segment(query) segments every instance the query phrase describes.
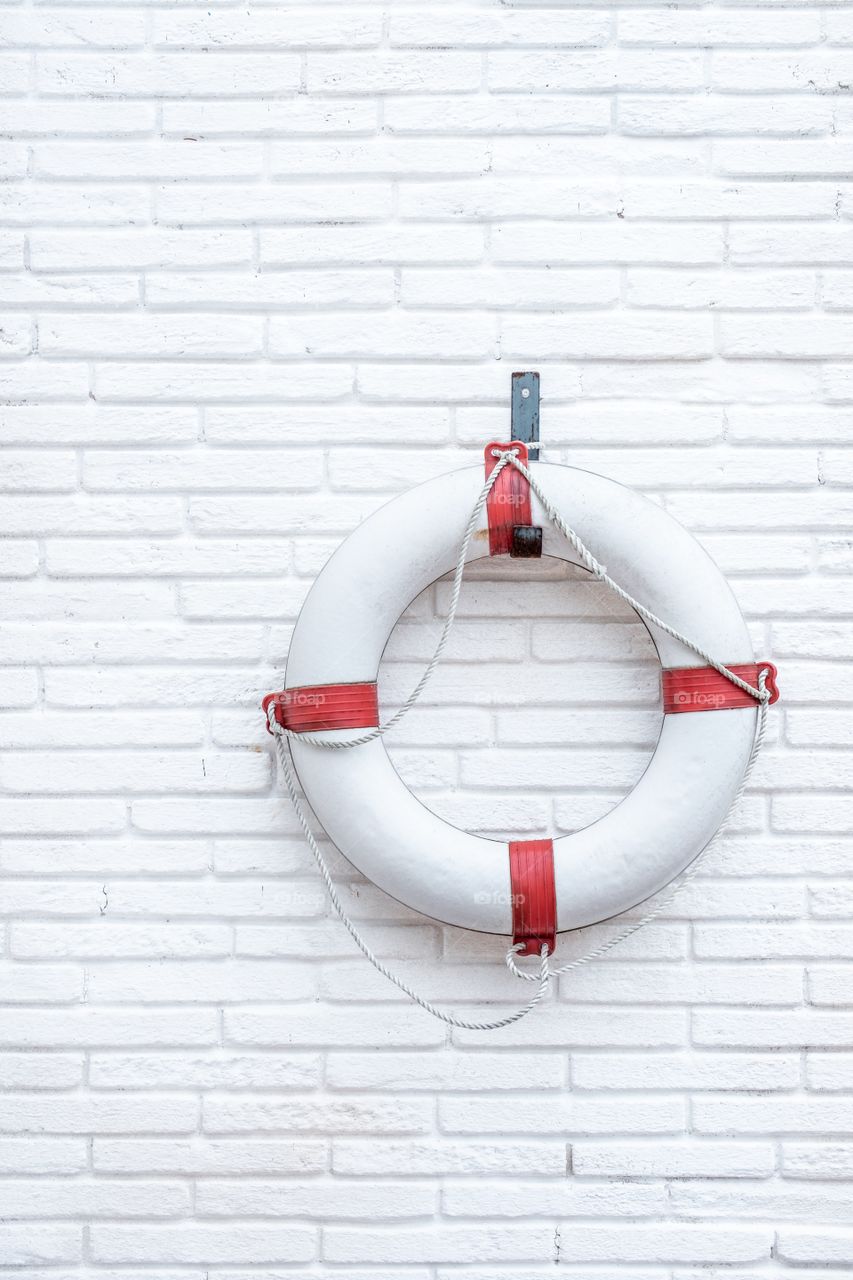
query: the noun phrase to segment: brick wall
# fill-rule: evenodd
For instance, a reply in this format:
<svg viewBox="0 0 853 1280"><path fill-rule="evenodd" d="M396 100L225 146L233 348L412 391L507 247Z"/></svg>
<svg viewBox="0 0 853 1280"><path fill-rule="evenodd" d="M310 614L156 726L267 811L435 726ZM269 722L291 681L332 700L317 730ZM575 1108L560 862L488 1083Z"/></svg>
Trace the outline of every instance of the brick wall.
<svg viewBox="0 0 853 1280"><path fill-rule="evenodd" d="M450 2L313 4L10 4L0 12L0 154L3 431L0 674L0 908L5 919L0 976L0 1261L26 1280L249 1280L672 1280L849 1277L853 1266L853 915L851 674L853 430L853 6ZM603 471L644 491L693 529L729 574L761 651L780 663L783 696L754 785L696 881L660 922L564 984L531 1019L499 1035L450 1034L369 970L334 919L274 773L257 703L281 678L292 622L328 552L374 507L418 480L477 459L485 439L506 433L510 371L542 371L545 457ZM389 745L400 772L426 803L460 825L499 837L571 831L604 814L640 776L660 719L655 658L643 628L575 572L500 562L472 572L446 665ZM434 999L481 1016L519 1001L499 940L439 928L391 902L338 858L333 865L347 903L377 948ZM395 633L381 677L385 708L410 687L433 643L449 594L441 583L417 600ZM566 957L608 935L605 925L561 946Z"/></svg>

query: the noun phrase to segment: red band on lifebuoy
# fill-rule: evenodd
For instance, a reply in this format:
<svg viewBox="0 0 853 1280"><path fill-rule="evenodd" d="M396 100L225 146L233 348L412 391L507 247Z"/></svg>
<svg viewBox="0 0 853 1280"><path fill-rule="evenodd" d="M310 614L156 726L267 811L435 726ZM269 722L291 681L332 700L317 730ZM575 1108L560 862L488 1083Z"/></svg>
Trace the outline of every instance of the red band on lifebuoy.
<svg viewBox="0 0 853 1280"><path fill-rule="evenodd" d="M713 667L664 669L662 675L663 708L666 715L740 708L756 706L756 698L741 689ZM771 694L770 705L778 701L777 669L771 662L730 665L729 669L752 686L758 688L759 671L767 671L766 688Z"/></svg>
<svg viewBox="0 0 853 1280"><path fill-rule="evenodd" d="M509 842L509 852L512 905L513 944L522 943L525 947L519 954L539 956L542 945L547 945L550 954L554 953L556 937L556 895L554 873L553 840L548 839Z"/></svg>
<svg viewBox="0 0 853 1280"><path fill-rule="evenodd" d="M262 704L268 727L270 707L274 709L274 718L279 725L295 733L329 730L376 727L379 722L377 687L375 682L296 687L267 695Z"/></svg>
<svg viewBox="0 0 853 1280"><path fill-rule="evenodd" d="M530 526L532 522L529 483L512 465L508 463L497 478L487 498L487 509L490 555L509 554L512 548L513 526ZM493 454L493 450L517 450L519 460L526 465L529 461L527 445L519 441L505 442L492 442L485 447L485 478L489 477L499 461Z"/></svg>

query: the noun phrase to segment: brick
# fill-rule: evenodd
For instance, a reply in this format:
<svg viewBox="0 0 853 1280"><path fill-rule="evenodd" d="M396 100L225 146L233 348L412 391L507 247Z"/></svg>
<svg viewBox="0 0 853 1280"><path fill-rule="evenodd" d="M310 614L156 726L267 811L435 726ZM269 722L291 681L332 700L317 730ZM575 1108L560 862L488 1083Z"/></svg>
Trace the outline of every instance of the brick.
<svg viewBox="0 0 853 1280"><path fill-rule="evenodd" d="M0 844L0 864L7 873L42 875L49 870L62 875L134 874L139 868L140 849L135 843L104 840L56 840L48 839L10 841ZM169 873L202 874L209 869L211 857L209 848L201 841L146 842L145 851L146 869L154 872Z"/></svg>
<svg viewBox="0 0 853 1280"><path fill-rule="evenodd" d="M831 184L802 183L775 193L760 183L742 183L735 187L726 183L680 183L676 189L670 184L637 182L625 185L621 194L621 205L625 218L671 219L675 218L690 219L728 218L734 220L812 216L816 218L833 216L837 195Z"/></svg>
<svg viewBox="0 0 853 1280"><path fill-rule="evenodd" d="M853 1167L853 1144L836 1142L785 1142L782 1147L783 1157L783 1173L793 1179L836 1180L848 1181Z"/></svg>
<svg viewBox="0 0 853 1280"><path fill-rule="evenodd" d="M243 1139L173 1138L115 1138L96 1136L93 1143L93 1165L97 1172L113 1174L181 1174L185 1175L262 1174L301 1174L322 1172L327 1162L326 1142L314 1139L278 1141L255 1137L250 1144Z"/></svg>
<svg viewBox="0 0 853 1280"><path fill-rule="evenodd" d="M725 1142L691 1136L678 1142L599 1142L582 1139L572 1143L572 1169L577 1176L636 1178L663 1177L672 1179L689 1178L762 1178L774 1173L775 1156L772 1144L729 1140Z"/></svg>
<svg viewBox="0 0 853 1280"><path fill-rule="evenodd" d="M39 177L60 178L108 177L133 179L246 178L259 176L262 169L262 149L258 143L245 144L199 143L184 139L137 143L126 140L112 145L107 143L43 144L35 147L35 172Z"/></svg>
<svg viewBox="0 0 853 1280"><path fill-rule="evenodd" d="M27 1091L38 1089L72 1088L82 1083L85 1060L83 1054L59 1053L41 1053L36 1060L33 1054L19 1053L2 1053L0 1057L0 1080L4 1089L14 1090L24 1087ZM32 1155L37 1160L38 1151L34 1144ZM45 1153L50 1155L50 1144L45 1144ZM61 1157L61 1143L57 1150Z"/></svg>
<svg viewBox="0 0 853 1280"><path fill-rule="evenodd" d="M63 47L88 49L99 47L112 49L137 47L145 44L145 22L141 13L120 18L118 14L105 13L79 8L77 10L28 14L13 10L3 15L0 25L0 35L6 48L24 47L51 48Z"/></svg>
<svg viewBox="0 0 853 1280"><path fill-rule="evenodd" d="M247 230L189 230L159 227L134 227L115 230L107 230L95 237L80 231L40 231L30 237L32 264L37 269L71 273L79 271L153 269L157 270L220 267L247 265L251 258L251 236Z"/></svg>
<svg viewBox="0 0 853 1280"><path fill-rule="evenodd" d="M33 1266L80 1263L82 1257L82 1234L80 1226L60 1224L41 1224L36 1235L31 1226L5 1223L0 1226L0 1249L7 1265L28 1265Z"/></svg>
<svg viewBox="0 0 853 1280"><path fill-rule="evenodd" d="M84 483L93 490L121 491L191 489L195 491L214 490L233 487L283 489L313 488L320 480L320 459L303 453L299 457L283 452L242 451L236 456L224 451L208 450L177 453L150 450L143 458L126 454L90 451L84 471Z"/></svg>
<svg viewBox="0 0 853 1280"><path fill-rule="evenodd" d="M510 1058L497 1054L464 1055L455 1052L441 1055L351 1053L331 1053L328 1059L327 1084L338 1089L442 1090L514 1089L536 1087L542 1089L562 1088L565 1078L565 1066L557 1055L537 1054L517 1054Z"/></svg>
<svg viewBox="0 0 853 1280"><path fill-rule="evenodd" d="M853 957L853 929L848 925L836 925L815 921L781 924L766 924L755 921L747 931L739 925L718 924L710 925L698 924L694 932L694 947L696 955L704 957L726 957L746 959L779 959Z"/></svg>
<svg viewBox="0 0 853 1280"><path fill-rule="evenodd" d="M731 262L739 266L768 264L789 265L807 264L836 266L853 262L853 231L840 224L816 224L803 229L769 223L732 228L730 240Z"/></svg>
<svg viewBox="0 0 853 1280"><path fill-rule="evenodd" d="M620 126L626 134L636 136L728 136L746 133L762 139L761 143L748 138L745 144L753 156L765 139L798 132L822 135L831 131L831 104L794 95L766 97L738 93L741 82L734 85L731 91L679 95L667 92L639 97L621 96L618 108ZM735 143L715 146L715 156L719 156L718 172L729 173L732 168L746 177L756 177L762 168L760 164L748 166L734 156Z"/></svg>
<svg viewBox="0 0 853 1280"><path fill-rule="evenodd" d="M89 1077L92 1088L149 1089L288 1089L311 1088L319 1083L322 1061L319 1054L276 1055L271 1053L218 1055L214 1058L203 1052L196 1054L168 1052L164 1053L107 1053L91 1055ZM149 1144L153 1152L160 1151L157 1141ZM294 1160L294 1170L303 1167Z"/></svg>
<svg viewBox="0 0 853 1280"><path fill-rule="evenodd" d="M412 176L422 175L437 176L463 174L478 175L488 166L489 154L484 143L473 140L460 141L451 149L432 140L399 139L391 136L383 136L359 142L353 141L343 150L338 142L299 141L276 142L271 145L271 173L277 177L290 178L296 175L350 175L363 177L397 176L406 178L409 189Z"/></svg>
<svg viewBox="0 0 853 1280"><path fill-rule="evenodd" d="M809 1097L800 1099L755 1098L733 1099L704 1098L696 1100L694 1107L694 1123L698 1132L715 1134L728 1131L734 1126L744 1133L768 1134L801 1133L823 1133L829 1135L850 1133L853 1116L837 1098Z"/></svg>
<svg viewBox="0 0 853 1280"><path fill-rule="evenodd" d="M313 369L309 378L304 366L258 366L252 363L212 365L187 361L120 362L115 361L96 366L95 381L98 400L122 402L150 398L157 402L184 403L244 401L262 402L266 401L301 400L316 390L316 378ZM324 368L323 387L325 396L334 399L349 392L354 384L351 366L326 364Z"/></svg>
<svg viewBox="0 0 853 1280"><path fill-rule="evenodd" d="M83 1138L45 1138L31 1135L25 1138L5 1137L0 1145L0 1172L5 1175L10 1173L20 1177L29 1174L80 1174L86 1170L88 1141ZM33 1055L25 1055L32 1062Z"/></svg>
<svg viewBox="0 0 853 1280"><path fill-rule="evenodd" d="M245 1217L258 1218L322 1217L333 1221L348 1220L373 1222L401 1218L411 1219L431 1217L435 1210L436 1190L427 1182L364 1182L337 1185L332 1181L323 1186L313 1182L299 1184L290 1181L284 1189L281 1182L242 1178L239 1182L218 1180L199 1185L196 1210L200 1218ZM319 1205L317 1197L318 1190L322 1192Z"/></svg>
<svg viewBox="0 0 853 1280"><path fill-rule="evenodd" d="M278 575L289 558L290 544L281 540L276 541L245 543L208 540L191 543L166 540L159 542L139 539L113 542L104 539L93 541L78 539L72 544L62 542L48 543L46 561L48 572L57 577L82 576L126 577L131 576L173 576L212 577Z"/></svg>
<svg viewBox="0 0 853 1280"><path fill-rule="evenodd" d="M109 1225L92 1227L90 1238L91 1258L101 1263L160 1263L165 1264L198 1263L289 1263L310 1261L315 1255L315 1231L304 1226L242 1226L238 1228L182 1223L175 1227Z"/></svg>
<svg viewBox="0 0 853 1280"><path fill-rule="evenodd" d="M765 11L745 8L707 14L703 11L657 11L653 9L625 10L619 14L618 35L621 44L649 46L755 46L760 49L775 45L799 46L817 42L821 37L816 13L781 10L774 15L773 23L769 25Z"/></svg>
<svg viewBox="0 0 853 1280"><path fill-rule="evenodd" d="M16 627L11 623L0 641L0 662L18 663L28 659L50 664L62 663L87 665L100 660L106 665L163 661L186 662L213 662L226 650L234 657L249 661L260 657L264 634L259 626L217 626L194 628L179 624L141 623L131 634L124 626L106 623L94 625L81 622L72 628L49 623ZM150 746L181 745L198 741L197 722L189 713L166 714L138 713L129 725L125 719L125 735L118 743L101 740L100 730L115 734L119 726L117 717L108 713L79 719L80 740L53 741L56 746L92 745L119 745L131 737L150 740ZM77 569L83 574L97 565L97 547L108 543L91 543L89 554L80 558ZM48 737L45 725L40 739L37 720L30 719L31 738L21 745L42 745L42 739ZM71 727L69 720L58 717L55 724L58 734ZM86 545L79 541L60 544L64 550ZM118 544L118 550L133 550L134 542ZM118 576L118 561L105 576ZM144 543L151 555L156 555L156 544ZM16 745L12 737L5 745ZM189 725L194 729L187 738ZM129 577L132 566L126 566ZM178 742L170 742L177 734Z"/></svg>
<svg viewBox="0 0 853 1280"><path fill-rule="evenodd" d="M0 1106L0 1131L7 1133L31 1132L56 1134L130 1132L149 1127L154 1119L163 1131L181 1133L194 1129L197 1121L198 1108L196 1099L162 1096L158 1100L156 1116L152 1114L150 1097L127 1098L102 1094L96 1098L86 1097L70 1099L7 1094Z"/></svg>
<svg viewBox="0 0 853 1280"><path fill-rule="evenodd" d="M146 193L142 184L98 185L93 183L78 189L63 183L9 183L0 194L0 223L7 225L41 225L60 224L73 225L88 222L96 226L119 226L141 220L145 217Z"/></svg>
<svg viewBox="0 0 853 1280"><path fill-rule="evenodd" d="M64 406L60 409L39 405L7 407L3 413L3 437L10 443L29 445L36 444L67 444L190 443L198 439L197 415L190 409L159 408L127 408L120 411L90 404L78 407ZM69 287L67 280L62 287L67 291Z"/></svg>
<svg viewBox="0 0 853 1280"><path fill-rule="evenodd" d="M300 228L260 229L261 262L266 266L317 264L342 266L355 265L441 263L477 263L484 255L483 231L475 226L456 226L444 229L439 239L431 225L409 223L398 227L354 227L326 226Z"/></svg>
<svg viewBox="0 0 853 1280"><path fill-rule="evenodd" d="M792 1184L776 1184L772 1183L745 1185L741 1182L707 1182L697 1184L683 1183L672 1188L672 1199L675 1212L680 1215L722 1218L748 1218L754 1221L767 1217L788 1222L807 1221L820 1217L823 1222L845 1224L849 1219L850 1195L846 1188L827 1186L818 1188Z"/></svg>
<svg viewBox="0 0 853 1280"><path fill-rule="evenodd" d="M697 318L699 323L691 323L692 318L684 317L674 321L664 313L652 315L599 319L587 318L580 331L573 321L560 317L521 322L508 319L502 324L501 347L504 354L514 357L529 357L535 348L548 358L625 359L703 359L711 354L712 342L705 317Z"/></svg>
<svg viewBox="0 0 853 1280"><path fill-rule="evenodd" d="M576 1089L603 1090L648 1090L663 1091L672 1089L754 1091L796 1088L800 1079L799 1063L794 1055L768 1054L678 1054L646 1053L641 1056L634 1054L573 1055L571 1065L572 1086Z"/></svg>
<svg viewBox="0 0 853 1280"><path fill-rule="evenodd" d="M487 96L436 95L390 98L386 100L385 124L394 134L409 135L542 135L605 134L609 126L611 114L610 104L606 98L563 95L552 97L540 93L531 98L515 94L492 93Z"/></svg>
<svg viewBox="0 0 853 1280"><path fill-rule="evenodd" d="M828 1054L810 1053L806 1059L806 1077L809 1089L820 1092L843 1092L850 1089L853 1078L853 1060L849 1054L843 1053ZM811 983L814 987L814 978Z"/></svg>
<svg viewBox="0 0 853 1280"><path fill-rule="evenodd" d="M713 265L722 262L723 248L719 230L712 225L680 226L675 236L671 227L620 225L579 224L568 237L565 224L558 222L533 221L522 223L500 223L493 228L492 245L495 262L508 264L541 263L546 265L597 264L609 265L615 262L629 264L690 264Z"/></svg>
<svg viewBox="0 0 853 1280"><path fill-rule="evenodd" d="M553 1103L544 1110L537 1102L516 1099L494 1101L487 1096L468 1099L443 1099L439 1105L439 1119L443 1131L450 1133L542 1134L557 1131L570 1135L580 1129L588 1133L655 1133L664 1135L680 1131L683 1125L683 1109L679 1099L636 1099L628 1111L620 1101L579 1096Z"/></svg>
<svg viewBox="0 0 853 1280"><path fill-rule="evenodd" d="M377 123L377 104L369 99L312 99L302 96L280 99L244 97L238 100L224 101L214 98L202 100L166 100L160 105L164 134L219 136L244 135L247 131L262 136L310 136L321 134L369 135L375 131ZM163 21L195 21L194 17L163 14Z"/></svg>
<svg viewBox="0 0 853 1280"><path fill-rule="evenodd" d="M307 60L307 83L309 93L329 94L418 93L427 88L432 92L456 92L477 89L481 78L481 60L476 52L450 50L408 51L387 51L380 54L350 53L309 53Z"/></svg>
<svg viewBox="0 0 853 1280"><path fill-rule="evenodd" d="M23 102L10 99L0 103L0 120L4 133L20 136L53 136L59 131L68 136L75 137L95 134L127 136L142 135L153 131L156 111L153 104L144 102L108 103L103 101L43 100L29 100ZM86 38L90 39L102 16L99 11L90 11L84 19ZM55 21L69 23L69 30L75 30L76 20L73 11L64 16L53 11L50 17Z"/></svg>
<svg viewBox="0 0 853 1280"><path fill-rule="evenodd" d="M275 11L266 13L262 10L246 14L235 14L225 11L197 15L193 13L159 13L155 15L153 44L157 47L206 50L210 47L232 49L255 48L309 48L329 46L372 46L379 43L381 32L380 14L363 11L350 14L336 12L334 22L330 22L328 15L307 8L289 10L284 27Z"/></svg>
<svg viewBox="0 0 853 1280"><path fill-rule="evenodd" d="M392 1098L377 1100L370 1098L361 1102L357 1096L324 1102L311 1099L295 1100L232 1099L227 1096L208 1095L205 1099L203 1125L205 1132L214 1134L243 1133L255 1131L301 1133L357 1133L370 1132L379 1126L386 1133L423 1133L427 1128L431 1109L426 1101L398 1101Z"/></svg>
<svg viewBox="0 0 853 1280"><path fill-rule="evenodd" d="M662 1212L665 1206L664 1189L659 1186L642 1186L636 1183L619 1183L612 1181L604 1185L583 1184L574 1178L571 1182L553 1183L538 1178L530 1181L514 1180L511 1203L505 1208L511 1218L564 1216L571 1217L633 1218ZM501 1182L478 1181L449 1183L442 1194L442 1211L449 1217L488 1217L494 1210L495 1203L503 1200L505 1189Z"/></svg>
<svg viewBox="0 0 853 1280"><path fill-rule="evenodd" d="M265 311L271 308L290 308L311 307L323 302L340 305L387 306L393 302L394 284L392 273L385 268L350 269L310 270L302 272L268 272L249 275L245 274L208 272L190 275L186 273L150 273L145 287L148 303L153 308L184 310L194 306L238 307L245 311ZM281 419L278 415L276 439L281 436Z"/></svg>
<svg viewBox="0 0 853 1280"><path fill-rule="evenodd" d="M134 1011L101 1010L41 1011L36 1020L30 1012L9 1012L0 1034L0 1045L20 1048L120 1046L212 1045L216 1038L216 1015L206 1010L180 1010ZM28 1118L7 1097L10 1124L21 1126L10 1131L24 1131L42 1115L45 1124L78 1123L82 1133L88 1132L94 1122L107 1127L125 1116L132 1129L143 1124L145 1115L152 1124L163 1126L172 1115L171 1131L189 1131L195 1128L194 1110L177 1099L171 1109L161 1111L161 1101L153 1115L150 1102L122 1110L119 1104L112 1110L92 1105L81 1109L69 1104L68 1109L31 1111Z"/></svg>
<svg viewBox="0 0 853 1280"><path fill-rule="evenodd" d="M7 578L24 578L34 576L38 569L39 560L38 553L38 544L33 541L7 539L0 550L0 576Z"/></svg>
<svg viewBox="0 0 853 1280"><path fill-rule="evenodd" d="M109 57L95 53L78 53L73 56L50 52L37 57L36 75L39 92L48 96L103 97L141 97L156 98L160 96L215 97L242 97L248 83L256 93L278 93L299 87L299 58L292 54L219 54L165 53L156 55L131 53Z"/></svg>
<svg viewBox="0 0 853 1280"><path fill-rule="evenodd" d="M404 1143L387 1139L381 1140L342 1138L334 1140L332 1164L333 1171L346 1175L369 1175L402 1174L472 1176L503 1174L525 1174L532 1165L546 1175L564 1177L566 1161L565 1143L561 1142L542 1142L516 1143L499 1140L488 1142L443 1138L437 1141L408 1140Z"/></svg>
<svg viewBox="0 0 853 1280"><path fill-rule="evenodd" d="M737 311L768 307L780 310L809 310L813 305L816 286L815 274L806 270L752 271L748 273L727 271L639 268L629 268L627 275L628 299L633 307L667 307L697 310L708 308ZM755 426L739 421L737 429L730 432L730 439L751 439L747 432L761 430L760 411L756 411L759 423ZM776 438L783 426L777 414L769 438ZM732 407L732 420L746 417L739 408Z"/></svg>
<svg viewBox="0 0 853 1280"><path fill-rule="evenodd" d="M215 962L183 960L176 964L122 964L93 977L88 988L88 998L92 1004L159 1003L162 999L165 985L172 1003L201 1003L213 1000L221 1004L303 1000L312 998L316 990L316 977L302 966L247 960L232 962L220 977L221 966Z"/></svg>
<svg viewBox="0 0 853 1280"><path fill-rule="evenodd" d="M697 51L651 50L639 52L625 49L602 52L543 52L529 51L497 52L489 55L488 85L491 90L528 92L546 90L555 82L571 84L575 90L596 91L616 90L623 92L634 90L693 89L698 87L701 79L700 57Z"/></svg>
<svg viewBox="0 0 853 1280"><path fill-rule="evenodd" d="M822 1230L818 1232L808 1227L798 1229L794 1228L780 1230L778 1238L778 1256L785 1262L803 1262L807 1264L848 1263L853 1262L853 1232L846 1230Z"/></svg>
<svg viewBox="0 0 853 1280"><path fill-rule="evenodd" d="M404 305L424 307L481 307L495 304L504 309L537 311L564 304L601 306L616 302L619 296L618 275L615 271L559 270L553 271L540 268L508 269L497 272L413 268L403 270L401 294Z"/></svg>
<svg viewBox="0 0 853 1280"><path fill-rule="evenodd" d="M17 964L0 964L0 998L7 1004L62 1004L75 1003L83 999L83 971L70 966L29 966Z"/></svg>
<svg viewBox="0 0 853 1280"><path fill-rule="evenodd" d="M324 1255L332 1263L349 1263L392 1262L403 1263L464 1262L473 1255L483 1262L505 1261L508 1256L524 1261L536 1261L549 1257L553 1250L553 1230L551 1226L526 1224L518 1226L444 1226L439 1230L435 1228L419 1228L404 1230L399 1228L373 1229L345 1227L328 1228L324 1234Z"/></svg>
<svg viewBox="0 0 853 1280"><path fill-rule="evenodd" d="M538 16L534 27L522 11L460 11L447 8L439 11L422 10L404 11L392 17L390 35L392 46L430 48L440 43L460 47L493 47L537 44L547 48L562 46L573 47L606 43L610 32L608 14L591 11L549 11Z"/></svg>
<svg viewBox="0 0 853 1280"><path fill-rule="evenodd" d="M792 317L783 321L772 318L752 316L748 319L728 317L722 321L721 350L726 357L832 358L843 354L853 329L846 326L845 318L835 316L826 324L811 318L807 325L799 328Z"/></svg>
<svg viewBox="0 0 853 1280"><path fill-rule="evenodd" d="M12 954L21 957L48 958L61 956L79 958L109 958L226 956L231 949L231 930L225 925L201 925L116 923L101 920L95 924L64 922L61 926L39 923L15 923L12 932Z"/></svg>
<svg viewBox="0 0 853 1280"><path fill-rule="evenodd" d="M389 216L391 211L391 185L377 183L351 184L344 194L337 184L307 183L299 185L251 184L244 188L232 184L217 186L206 183L196 185L186 184L160 187L155 195L158 220L166 224L198 226L243 223L248 216L255 223L307 222L336 220L350 222L375 221Z"/></svg>
<svg viewBox="0 0 853 1280"><path fill-rule="evenodd" d="M488 175L443 182L407 182L400 204L400 210L404 217L419 218L488 220L498 218L527 217L530 212L529 183L525 177ZM546 178L541 182L537 197L537 213L541 216L562 216L569 207L577 217L600 216L611 211L616 200L607 186L597 187L581 186L571 178Z"/></svg>
<svg viewBox="0 0 853 1280"><path fill-rule="evenodd" d="M179 1182L164 1180L129 1184L116 1182L111 1185L95 1179L52 1180L41 1179L0 1180L0 1189L9 1217L17 1219L39 1219L43 1217L60 1219L90 1216L95 1219L120 1217L168 1218L185 1216L189 1207L188 1189Z"/></svg>
<svg viewBox="0 0 853 1280"><path fill-rule="evenodd" d="M444 1042L441 1027L433 1026L425 1020L420 1011L372 1009L368 1023L362 1011L351 1006L347 1009L310 1009L295 1011L284 1028L276 1010L227 1014L225 1021L225 1034L227 1043L258 1046L281 1044L306 1046L351 1047L355 1048L380 1044L390 1047L425 1047Z"/></svg>
<svg viewBox="0 0 853 1280"><path fill-rule="evenodd" d="M808 991L811 1002L819 1006L845 1006L853 1004L850 994L849 985L850 971L842 966L835 967L822 966L811 968L807 972Z"/></svg>
<svg viewBox="0 0 853 1280"><path fill-rule="evenodd" d="M449 411L442 407L341 405L327 406L305 405L299 414L302 430L342 444L392 444L404 432L410 440L426 444L445 443L449 437ZM262 443L273 444L281 440L281 411L277 408L222 408L208 408L205 417L205 437L212 442L234 444ZM298 277L304 280L304 288L313 292L322 287L323 272L314 271ZM352 292L364 295L364 272L353 272ZM306 536L299 541L304 552L311 548L310 525L307 521L301 530ZM340 499L336 499L325 515L341 518ZM322 546L327 558L336 544L330 541ZM295 273L288 272L284 278L291 279ZM319 517L318 505L315 501L313 507Z"/></svg>
<svg viewBox="0 0 853 1280"><path fill-rule="evenodd" d="M40 349L46 356L131 356L162 355L176 357L252 356L260 353L260 328L255 320L237 317L228 319L195 317L190 321L110 315L102 317L89 315L82 324L79 317L44 317L39 324Z"/></svg>
<svg viewBox="0 0 853 1280"><path fill-rule="evenodd" d="M831 1013L806 1009L763 1013L754 1017L748 1026L749 1016L738 1010L718 1011L696 1010L693 1015L694 1043L704 1047L782 1048L823 1047L843 1047L850 1032L851 1018L847 1013Z"/></svg>
<svg viewBox="0 0 853 1280"><path fill-rule="evenodd" d="M813 92L828 94L843 92L847 89L845 78L849 71L849 65L843 53L822 49L817 51L799 50L794 54L774 51L746 52L716 51L713 56L711 79L711 86L725 91L739 88L748 80L754 92L809 89Z"/></svg>

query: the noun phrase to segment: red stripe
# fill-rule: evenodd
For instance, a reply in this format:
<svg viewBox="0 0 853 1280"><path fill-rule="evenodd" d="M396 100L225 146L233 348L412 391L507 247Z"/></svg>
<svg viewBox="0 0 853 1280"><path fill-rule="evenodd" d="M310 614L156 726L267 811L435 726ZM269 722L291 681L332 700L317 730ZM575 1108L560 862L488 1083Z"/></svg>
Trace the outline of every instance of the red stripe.
<svg viewBox="0 0 853 1280"><path fill-rule="evenodd" d="M509 462L504 468L490 491L487 500L490 555L508 554L512 550L512 526L532 524L529 483ZM528 466L528 448L523 442L513 441L508 443L492 442L485 447L485 478L489 477L499 461L492 451L496 449L505 450L511 448L518 451L518 459Z"/></svg>
<svg viewBox="0 0 853 1280"><path fill-rule="evenodd" d="M375 727L379 722L377 687L375 682L294 687L265 697L262 703L265 715L269 716L269 707L273 707L275 720L283 727L297 733L328 730Z"/></svg>
<svg viewBox="0 0 853 1280"><path fill-rule="evenodd" d="M556 897L554 873L553 840L549 839L510 841L509 850L513 928L513 943L524 943L524 948L520 954L539 956L542 945L547 945L550 954L554 952L556 937Z"/></svg>
<svg viewBox="0 0 853 1280"><path fill-rule="evenodd" d="M741 689L712 667L664 669L662 673L662 688L664 712L670 714L711 711L756 706L755 698ZM771 692L770 704L775 703L780 696L776 681L777 669L771 662L732 664L729 669L754 687L758 686L759 671L767 670L766 688Z"/></svg>

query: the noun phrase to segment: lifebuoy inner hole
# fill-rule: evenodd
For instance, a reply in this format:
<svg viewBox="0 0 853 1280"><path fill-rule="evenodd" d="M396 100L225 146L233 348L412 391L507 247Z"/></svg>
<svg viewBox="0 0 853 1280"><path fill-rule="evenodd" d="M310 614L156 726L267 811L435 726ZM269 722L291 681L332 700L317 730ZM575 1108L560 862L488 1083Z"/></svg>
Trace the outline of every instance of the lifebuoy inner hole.
<svg viewBox="0 0 853 1280"><path fill-rule="evenodd" d="M448 647L422 698L384 739L389 756L405 783L424 805L458 828L498 840L541 835L558 836L582 829L604 816L632 790L648 765L661 729L660 667L655 646L642 620L583 569L554 558L518 561L503 557L476 561L466 569L459 609ZM380 717L385 720L412 688L433 650L448 607L452 575L448 574L422 592L399 619L386 646L379 672Z"/></svg>

